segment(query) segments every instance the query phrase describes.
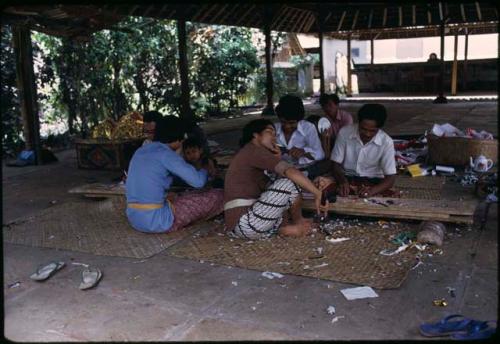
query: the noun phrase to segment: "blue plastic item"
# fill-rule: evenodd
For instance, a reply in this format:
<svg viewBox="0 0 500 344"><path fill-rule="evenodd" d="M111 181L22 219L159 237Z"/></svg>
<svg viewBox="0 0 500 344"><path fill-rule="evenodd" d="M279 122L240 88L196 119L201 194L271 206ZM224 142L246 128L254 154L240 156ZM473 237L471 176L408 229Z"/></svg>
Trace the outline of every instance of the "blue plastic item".
<svg viewBox="0 0 500 344"><path fill-rule="evenodd" d="M436 323L424 323L420 325L420 333L424 336L431 337L446 336L454 334L466 334L470 329L474 328L483 329L488 327L487 322L470 319L458 314L453 314L455 315L450 315L442 319ZM462 320L451 321L451 319L460 319Z"/></svg>

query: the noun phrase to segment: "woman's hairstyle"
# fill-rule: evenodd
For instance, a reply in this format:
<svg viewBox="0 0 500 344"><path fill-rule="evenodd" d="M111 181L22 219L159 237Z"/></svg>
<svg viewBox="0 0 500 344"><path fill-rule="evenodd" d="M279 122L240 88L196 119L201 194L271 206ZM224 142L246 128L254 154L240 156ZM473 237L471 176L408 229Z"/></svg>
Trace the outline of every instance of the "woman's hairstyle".
<svg viewBox="0 0 500 344"><path fill-rule="evenodd" d="M278 117L287 120L295 120L299 121L304 119L305 113L304 106L301 98L290 94L284 96L280 98L279 103L276 108L276 113Z"/></svg>
<svg viewBox="0 0 500 344"><path fill-rule="evenodd" d="M185 139L182 144L183 150L185 150L189 148L199 148L201 151L203 147L202 141L195 137L191 137L186 139Z"/></svg>
<svg viewBox="0 0 500 344"><path fill-rule="evenodd" d="M337 105L339 104L340 100L337 94L322 94L319 99L319 102L322 107L324 106L330 101Z"/></svg>
<svg viewBox="0 0 500 344"><path fill-rule="evenodd" d="M385 123L387 117L387 113L385 107L380 104L364 104L358 112L358 124L363 120L375 120L377 128L382 128Z"/></svg>
<svg viewBox="0 0 500 344"><path fill-rule="evenodd" d="M160 112L156 111L147 111L149 112L145 112L143 116L143 121L146 122L157 122L163 118L163 116Z"/></svg>
<svg viewBox="0 0 500 344"><path fill-rule="evenodd" d="M155 134L154 141L158 141L162 143L170 143L180 140L184 140L185 130L181 120L177 117L173 116L165 116L159 120L156 124Z"/></svg>
<svg viewBox="0 0 500 344"><path fill-rule="evenodd" d="M240 140L240 147L244 146L251 141L256 133L259 134L263 131L270 125L274 128L274 123L267 119L255 119L257 120L253 120L245 125L243 129L243 134L241 139Z"/></svg>

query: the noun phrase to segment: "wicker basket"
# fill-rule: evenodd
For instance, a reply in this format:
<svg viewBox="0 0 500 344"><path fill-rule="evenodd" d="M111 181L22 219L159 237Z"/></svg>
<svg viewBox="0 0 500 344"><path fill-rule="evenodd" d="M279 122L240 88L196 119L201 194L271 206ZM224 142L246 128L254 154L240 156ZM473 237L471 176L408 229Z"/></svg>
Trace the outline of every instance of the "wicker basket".
<svg viewBox="0 0 500 344"><path fill-rule="evenodd" d="M484 140L459 137L438 137L434 135L427 135L428 145L428 153L429 163L439 164L443 165L460 166L469 165L470 161L470 156L474 158L480 155L483 155L492 160L495 164L497 163L498 147L498 142L496 139L492 140Z"/></svg>

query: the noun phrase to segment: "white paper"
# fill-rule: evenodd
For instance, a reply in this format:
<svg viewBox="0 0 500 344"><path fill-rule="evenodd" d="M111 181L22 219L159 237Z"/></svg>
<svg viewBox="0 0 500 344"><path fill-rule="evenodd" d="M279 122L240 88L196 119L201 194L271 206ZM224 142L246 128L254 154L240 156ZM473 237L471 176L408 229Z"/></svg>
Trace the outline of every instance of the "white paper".
<svg viewBox="0 0 500 344"><path fill-rule="evenodd" d="M344 237L340 238L336 238L326 237L325 240L331 243L336 243L348 240L350 240L350 238Z"/></svg>
<svg viewBox="0 0 500 344"><path fill-rule="evenodd" d="M273 272L266 271L262 273L262 276L267 278L269 279L280 278L285 277L282 274L274 272Z"/></svg>
<svg viewBox="0 0 500 344"><path fill-rule="evenodd" d="M378 294L370 287L364 286L366 287L358 287L345 289L341 290L342 294L346 297L347 300L351 300L367 298L374 298L378 297Z"/></svg>

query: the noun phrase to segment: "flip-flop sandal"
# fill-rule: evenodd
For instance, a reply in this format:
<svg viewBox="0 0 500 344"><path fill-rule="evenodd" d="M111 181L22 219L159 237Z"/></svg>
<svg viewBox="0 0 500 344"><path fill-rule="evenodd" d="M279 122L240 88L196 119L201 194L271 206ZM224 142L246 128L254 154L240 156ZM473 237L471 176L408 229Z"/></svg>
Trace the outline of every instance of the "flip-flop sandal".
<svg viewBox="0 0 500 344"><path fill-rule="evenodd" d="M465 333L456 333L451 335L451 338L457 340L476 340L485 339L489 338L495 334L497 329L496 327L490 327L486 324L490 323L494 323L496 326L496 321L484 321L486 325L482 326L479 323L478 325L469 327L469 330Z"/></svg>
<svg viewBox="0 0 500 344"><path fill-rule="evenodd" d="M36 272L29 277L33 280L38 281L42 281L46 280L54 274L65 266L65 262L55 262L55 261L43 266L39 266L36 271Z"/></svg>
<svg viewBox="0 0 500 344"><path fill-rule="evenodd" d="M451 334L460 333L465 334L470 329L474 327L483 328L483 329L487 327L487 322L470 319L458 314L453 314L455 315L450 315L442 319L436 323L425 323L421 324L419 328L422 335L428 337L435 337L453 335ZM461 318L461 320L455 321L449 321L456 318Z"/></svg>
<svg viewBox="0 0 500 344"><path fill-rule="evenodd" d="M82 281L79 286L79 289L84 290L92 288L97 285L102 276L102 275L101 271L97 268L92 268L87 268L82 271Z"/></svg>

